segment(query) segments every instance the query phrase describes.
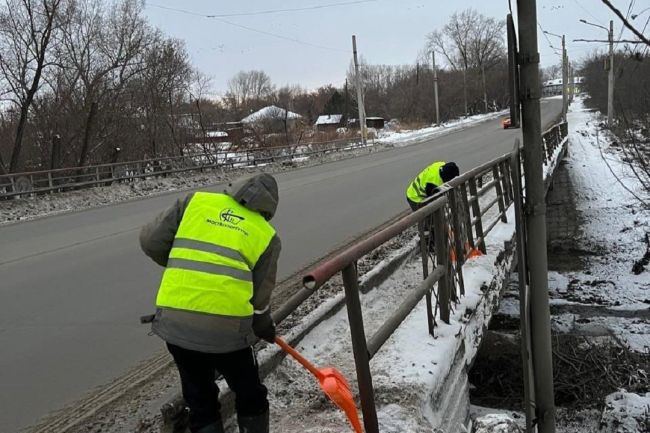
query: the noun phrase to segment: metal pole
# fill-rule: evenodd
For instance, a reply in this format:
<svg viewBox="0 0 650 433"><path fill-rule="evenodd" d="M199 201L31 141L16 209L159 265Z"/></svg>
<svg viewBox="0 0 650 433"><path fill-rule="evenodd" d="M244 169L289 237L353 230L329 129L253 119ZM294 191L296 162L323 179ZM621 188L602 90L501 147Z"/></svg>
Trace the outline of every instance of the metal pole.
<svg viewBox="0 0 650 433"><path fill-rule="evenodd" d="M363 97L362 85L359 70L356 41L356 37L354 34L352 37L353 49L353 54L355 69L355 84L357 92L357 97L359 117L360 127L361 132L362 144L365 147L367 143L366 122L365 115L365 111Z"/></svg>
<svg viewBox="0 0 650 433"><path fill-rule="evenodd" d="M418 223L418 228L422 261L423 281L429 276L428 262L428 255L429 249L425 237L425 220ZM434 320L432 303L431 290L428 290L426 294L426 298L427 320L429 333L432 337L434 334Z"/></svg>
<svg viewBox="0 0 650 433"><path fill-rule="evenodd" d="M562 68L563 86L562 90L563 100L563 110L562 112L563 118L565 121L568 109L568 95L567 89L568 81L567 58L565 40L565 35L562 35Z"/></svg>
<svg viewBox="0 0 650 433"><path fill-rule="evenodd" d="M345 296L352 343L362 408L364 425L366 433L378 433L378 423L374 397L374 392L369 363L370 358L365 333L362 313L359 295L358 278L355 263L351 263L343 269L342 274L345 291Z"/></svg>
<svg viewBox="0 0 650 433"><path fill-rule="evenodd" d="M609 43L609 58L608 91L608 112L607 117L608 127L611 128L613 123L613 119L614 109L613 105L614 93L614 60L613 37L613 22L614 21L610 20L610 27L608 35Z"/></svg>
<svg viewBox="0 0 650 433"><path fill-rule="evenodd" d="M510 162L513 186L516 229L516 237L520 314L520 328L524 391L524 411L526 415L526 433L534 433L533 426L535 400L534 399L534 387L532 375L533 368L530 348L531 344L529 310L530 309L525 247L526 235L523 217L522 189L520 168L519 139L516 139Z"/></svg>
<svg viewBox="0 0 650 433"><path fill-rule="evenodd" d="M539 433L555 433L555 418L549 300L548 292L545 203L545 191L543 179L540 96L541 90L539 80L539 59L537 33L536 0L518 0L521 72L523 120L524 159L526 194L525 214L527 239L527 254L530 283L531 326L536 410Z"/></svg>
<svg viewBox="0 0 650 433"><path fill-rule="evenodd" d="M435 112L435 117L436 125L440 125L439 108L438 84L438 79L437 68L435 58L435 53L433 50L432 53L433 73L434 87Z"/></svg>
<svg viewBox="0 0 650 433"><path fill-rule="evenodd" d="M436 258L436 266L445 269L445 273L438 281L438 300L440 308L440 317L442 321L448 324L450 323L450 285L452 276L448 272L448 266L449 252L447 240L447 236L444 218L444 208L440 208L435 211L434 216L434 227L432 231L434 233Z"/></svg>

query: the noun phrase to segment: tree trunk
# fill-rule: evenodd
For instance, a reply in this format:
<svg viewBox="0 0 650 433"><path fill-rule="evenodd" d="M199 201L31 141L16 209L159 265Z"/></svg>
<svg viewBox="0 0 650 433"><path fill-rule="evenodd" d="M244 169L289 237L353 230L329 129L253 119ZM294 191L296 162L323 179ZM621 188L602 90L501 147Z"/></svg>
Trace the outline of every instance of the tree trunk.
<svg viewBox="0 0 650 433"><path fill-rule="evenodd" d="M14 172L17 170L20 158L20 154L22 149L22 142L29 112L29 109L33 101L35 95L38 90L45 63L45 55L47 51L52 32L52 28L54 21L54 17L60 2L55 2L52 6L49 17L47 16L48 21L41 38L40 52L37 57L36 67L32 81L30 86L26 93L24 100L21 101L21 112L10 163L9 171Z"/></svg>
<svg viewBox="0 0 650 433"><path fill-rule="evenodd" d="M79 167L83 167L85 165L88 154L90 144L90 140L92 129L93 124L96 117L98 106L96 102L92 102L90 108L87 118L85 127L84 136L82 147L78 164Z"/></svg>
<svg viewBox="0 0 650 433"><path fill-rule="evenodd" d="M467 117L468 113L468 109L467 90L467 82L466 78L467 72L467 68L463 68L463 87L464 107L464 113Z"/></svg>
<svg viewBox="0 0 650 433"><path fill-rule="evenodd" d="M52 146L51 151L50 168L51 170L59 168L61 159L61 137L59 134L55 134L52 138Z"/></svg>
<svg viewBox="0 0 650 433"><path fill-rule="evenodd" d="M285 131L286 145L288 146L290 145L289 141L288 122L288 109L289 108L285 109L284 127Z"/></svg>
<svg viewBox="0 0 650 433"><path fill-rule="evenodd" d="M2 156L1 151L0 153L0 175L4 175L7 174L7 170L3 159Z"/></svg>
<svg viewBox="0 0 650 433"><path fill-rule="evenodd" d="M486 79L484 66L481 66L481 70L484 98L485 113L489 112L488 111L488 99L487 94Z"/></svg>
<svg viewBox="0 0 650 433"><path fill-rule="evenodd" d="M17 128L14 144L13 150L11 158L9 170L11 173L15 173L17 171L20 159L21 152L24 133L26 126L29 107L33 98L28 96L29 102L25 102L21 108L20 119Z"/></svg>

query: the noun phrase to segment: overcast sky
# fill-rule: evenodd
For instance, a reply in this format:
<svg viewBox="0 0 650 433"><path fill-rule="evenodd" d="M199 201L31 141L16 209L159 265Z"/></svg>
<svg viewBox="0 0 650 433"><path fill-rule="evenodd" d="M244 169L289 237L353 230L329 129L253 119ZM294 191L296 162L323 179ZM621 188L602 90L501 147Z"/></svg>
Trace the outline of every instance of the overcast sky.
<svg viewBox="0 0 650 433"><path fill-rule="evenodd" d="M213 79L212 87L217 96L224 92L227 80L240 70L261 69L268 73L276 85L297 84L310 89L329 83L342 84L351 58L351 35L356 33L359 51L370 64L413 64L424 45L428 33L443 26L454 12L471 7L486 15L504 19L508 11L508 0L386 0L364 1L344 0L253 0L241 1L187 0L147 0L146 13L151 23L169 35L184 40L194 65ZM583 18L607 27L610 19L614 19L616 38L622 25L600 0L537 0L538 20L543 29L556 34L566 33L570 58L578 60L591 50L607 48L601 44L572 42L575 38L606 39L607 33L603 30L582 24L577 20ZM561 61L542 33L538 31L542 67ZM650 7L650 0L634 1L632 15ZM631 0L613 0L614 4L626 13ZM649 9L633 22L642 28L650 14ZM548 36L554 47L561 47L560 39ZM324 7L297 11L286 11L286 9L318 7ZM201 15L219 15L223 17L209 18ZM514 9L517 0L512 0Z"/></svg>

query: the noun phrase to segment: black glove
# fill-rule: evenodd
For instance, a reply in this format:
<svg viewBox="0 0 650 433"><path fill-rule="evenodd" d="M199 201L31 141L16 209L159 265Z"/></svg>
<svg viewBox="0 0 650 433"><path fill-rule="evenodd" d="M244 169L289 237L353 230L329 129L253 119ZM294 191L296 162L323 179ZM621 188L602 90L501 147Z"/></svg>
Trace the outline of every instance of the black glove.
<svg viewBox="0 0 650 433"><path fill-rule="evenodd" d="M255 314L253 319L253 323L252 325L254 334L258 337L270 343L274 343L276 335L275 323L274 323L272 318L270 312L266 311L268 312L261 314Z"/></svg>

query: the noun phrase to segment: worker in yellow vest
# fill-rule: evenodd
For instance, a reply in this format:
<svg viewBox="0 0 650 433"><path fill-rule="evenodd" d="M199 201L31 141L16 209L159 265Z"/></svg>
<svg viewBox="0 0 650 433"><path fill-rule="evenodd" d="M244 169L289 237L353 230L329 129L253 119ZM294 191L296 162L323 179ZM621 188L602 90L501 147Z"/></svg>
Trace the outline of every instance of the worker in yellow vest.
<svg viewBox="0 0 650 433"><path fill-rule="evenodd" d="M419 173L416 177L409 185L406 191L407 201L413 211L418 210L426 199L436 194L444 183L448 182L459 175L459 169L455 162L451 162L437 161L427 167Z"/></svg>
<svg viewBox="0 0 650 433"><path fill-rule="evenodd" d="M269 221L275 214L278 202L278 189L276 181L271 175L261 174L238 183L223 193L195 192L182 199L143 228L140 234L142 250L157 263L165 267L156 300L156 313L152 318L152 331L165 341L179 371L184 399L189 409L189 426L192 433L223 433L215 371L223 376L236 397L236 409L240 432L265 433L269 432L269 407L266 388L261 382L252 345L258 337L273 343L275 336L275 327L269 309L281 245L280 240Z"/></svg>

